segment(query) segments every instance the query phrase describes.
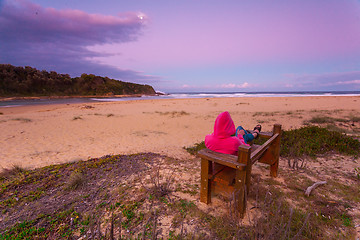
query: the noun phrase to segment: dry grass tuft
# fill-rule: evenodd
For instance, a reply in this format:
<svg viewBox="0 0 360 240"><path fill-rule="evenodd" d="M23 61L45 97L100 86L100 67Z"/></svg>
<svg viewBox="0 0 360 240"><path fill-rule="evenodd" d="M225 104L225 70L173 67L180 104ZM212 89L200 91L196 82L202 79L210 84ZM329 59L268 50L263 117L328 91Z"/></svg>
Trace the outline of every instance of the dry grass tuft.
<svg viewBox="0 0 360 240"><path fill-rule="evenodd" d="M74 121L75 120L81 120L83 118L80 116L76 116L75 117L74 116L72 120Z"/></svg>
<svg viewBox="0 0 360 240"><path fill-rule="evenodd" d="M24 123L28 123L33 121L31 119L19 117L20 118L15 118L11 120L15 121L19 121Z"/></svg>
<svg viewBox="0 0 360 240"><path fill-rule="evenodd" d="M86 176L83 173L79 172L73 172L69 177L68 181L65 186L65 189L70 190L75 190L79 188L84 184L86 180Z"/></svg>
<svg viewBox="0 0 360 240"><path fill-rule="evenodd" d="M165 172L161 175L161 168L160 166L156 166L150 175L150 186L146 186L141 182L143 187L144 187L149 194L153 196L157 199L159 199L165 196L166 196L173 191L174 177L174 170Z"/></svg>
<svg viewBox="0 0 360 240"><path fill-rule="evenodd" d="M161 115L169 115L173 118L175 117L179 117L189 115L191 114L184 111L182 111L178 112L180 111L164 112L160 112L156 111L155 113L157 113Z"/></svg>
<svg viewBox="0 0 360 240"><path fill-rule="evenodd" d="M4 178L5 179L10 177L19 175L25 172L26 172L26 170L18 165L14 165L13 167L9 169L5 168L4 167L0 173L0 178Z"/></svg>

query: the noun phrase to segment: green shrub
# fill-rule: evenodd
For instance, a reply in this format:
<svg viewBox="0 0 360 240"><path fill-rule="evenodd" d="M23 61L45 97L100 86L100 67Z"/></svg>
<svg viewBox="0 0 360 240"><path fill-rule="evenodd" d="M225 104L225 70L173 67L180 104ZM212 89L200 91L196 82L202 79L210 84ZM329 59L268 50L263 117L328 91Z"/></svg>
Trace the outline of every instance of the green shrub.
<svg viewBox="0 0 360 240"><path fill-rule="evenodd" d="M280 155L284 157L297 157L305 155L311 156L313 157L317 154L323 154L330 151L336 151L343 154L352 155L358 155L360 151L360 143L359 141L341 133L327 130L326 128L322 128L314 126L308 126L302 128L288 131L284 131L282 136L281 145Z"/></svg>

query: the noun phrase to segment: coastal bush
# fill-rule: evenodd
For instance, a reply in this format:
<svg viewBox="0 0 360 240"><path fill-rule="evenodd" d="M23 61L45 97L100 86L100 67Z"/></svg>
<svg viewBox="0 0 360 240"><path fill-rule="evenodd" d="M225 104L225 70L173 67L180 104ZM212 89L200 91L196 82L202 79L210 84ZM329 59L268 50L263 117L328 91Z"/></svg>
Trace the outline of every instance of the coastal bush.
<svg viewBox="0 0 360 240"><path fill-rule="evenodd" d="M360 149L360 142L357 140L351 137L335 131L330 131L325 128L321 128L316 126L308 126L299 129L284 131L282 135L280 155L284 157L299 157L305 155L313 157L319 154L323 154L332 151L336 151L343 154L352 155L356 156L359 155Z"/></svg>
<svg viewBox="0 0 360 240"><path fill-rule="evenodd" d="M92 74L83 74L79 77L71 78L69 74L58 74L57 72L53 71L48 72L44 70L41 71L28 66L24 67L16 67L9 64L0 64L0 96L68 96L81 95L85 96L90 95L116 95L139 94L155 94L155 91L152 86L125 82L106 77L96 76Z"/></svg>

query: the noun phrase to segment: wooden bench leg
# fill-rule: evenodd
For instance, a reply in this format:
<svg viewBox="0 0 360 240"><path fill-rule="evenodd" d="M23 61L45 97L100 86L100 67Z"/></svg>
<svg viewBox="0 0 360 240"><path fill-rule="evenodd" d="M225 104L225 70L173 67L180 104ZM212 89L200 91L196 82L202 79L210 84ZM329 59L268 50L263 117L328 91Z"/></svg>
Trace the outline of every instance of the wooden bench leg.
<svg viewBox="0 0 360 240"><path fill-rule="evenodd" d="M235 205L236 210L239 212L241 218L243 218L245 214L246 210L246 183L245 185L246 179L246 171L242 171L238 170L236 171L234 196L236 198L234 199Z"/></svg>
<svg viewBox="0 0 360 240"><path fill-rule="evenodd" d="M270 175L273 177L277 177L278 173L279 158L280 152L281 131L281 125L279 124L275 124L273 129L273 133L275 134L278 133L279 135L276 139L274 143L272 145L271 150L269 149L272 153L275 160L275 161L270 167Z"/></svg>
<svg viewBox="0 0 360 240"><path fill-rule="evenodd" d="M242 218L244 217L246 210L246 197L248 193L250 185L251 171L251 161L250 157L251 153L251 147L249 146L241 146L240 148L239 146L238 162L245 164L246 164L246 169L244 170L236 170L235 187L235 196L237 209L239 210L240 216Z"/></svg>
<svg viewBox="0 0 360 240"><path fill-rule="evenodd" d="M271 177L277 177L278 173L278 169L279 159L277 159L277 161L272 165L270 165L270 173Z"/></svg>
<svg viewBox="0 0 360 240"><path fill-rule="evenodd" d="M201 159L201 182L200 197L200 201L207 204L211 203L211 182L209 179L209 174L213 173L212 172L212 165L210 161L203 159Z"/></svg>

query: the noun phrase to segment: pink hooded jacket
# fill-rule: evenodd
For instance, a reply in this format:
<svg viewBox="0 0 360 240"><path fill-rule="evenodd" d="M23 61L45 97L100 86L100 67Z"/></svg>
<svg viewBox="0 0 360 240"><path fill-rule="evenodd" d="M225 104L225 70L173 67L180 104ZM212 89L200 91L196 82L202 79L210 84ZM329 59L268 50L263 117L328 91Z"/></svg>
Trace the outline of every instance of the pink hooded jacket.
<svg viewBox="0 0 360 240"><path fill-rule="evenodd" d="M238 137L234 136L236 129L233 121L229 113L227 111L220 114L216 119L214 127L214 131L212 134L205 136L205 146L209 149L218 152L227 154L238 155L238 147L241 145L245 145L250 146L246 144L242 136L240 134Z"/></svg>

